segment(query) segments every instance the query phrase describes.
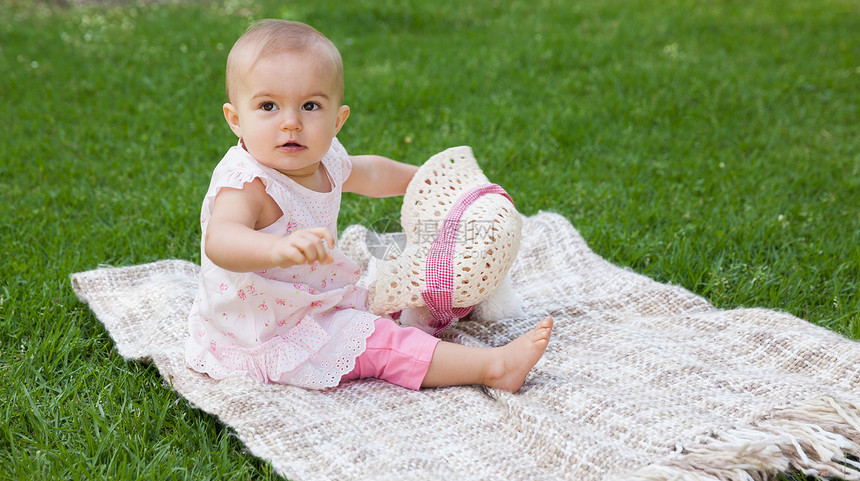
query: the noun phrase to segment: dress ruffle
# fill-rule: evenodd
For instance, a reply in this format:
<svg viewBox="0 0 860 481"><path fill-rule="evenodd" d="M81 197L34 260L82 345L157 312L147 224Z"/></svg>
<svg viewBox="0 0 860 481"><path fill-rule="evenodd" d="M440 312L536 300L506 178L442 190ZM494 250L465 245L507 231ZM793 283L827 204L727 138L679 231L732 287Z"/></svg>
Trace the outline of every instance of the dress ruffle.
<svg viewBox="0 0 860 481"><path fill-rule="evenodd" d="M374 331L376 317L366 312L345 309L332 314L337 317L343 317L345 322L338 322L339 331L329 333L311 317L306 317L285 334L277 336L260 345L248 348L236 345L226 347L217 352L210 350L190 339L186 344L186 358L191 367L216 379L239 375L247 375L265 383L283 383L310 389L322 389L338 385L342 377L354 369L356 359L366 348L367 339Z"/></svg>

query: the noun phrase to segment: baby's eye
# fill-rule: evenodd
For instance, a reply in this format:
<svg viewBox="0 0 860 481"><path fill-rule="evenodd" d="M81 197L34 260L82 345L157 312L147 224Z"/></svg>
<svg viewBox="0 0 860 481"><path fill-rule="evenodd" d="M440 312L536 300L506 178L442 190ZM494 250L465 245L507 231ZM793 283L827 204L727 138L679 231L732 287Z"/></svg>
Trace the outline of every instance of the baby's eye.
<svg viewBox="0 0 860 481"><path fill-rule="evenodd" d="M312 111L316 110L320 108L319 104L315 102L305 102L307 103L303 104L302 109L308 111Z"/></svg>
<svg viewBox="0 0 860 481"><path fill-rule="evenodd" d="M265 111L273 111L277 110L277 106L272 102L271 101L267 101L262 103L261 103L259 108Z"/></svg>

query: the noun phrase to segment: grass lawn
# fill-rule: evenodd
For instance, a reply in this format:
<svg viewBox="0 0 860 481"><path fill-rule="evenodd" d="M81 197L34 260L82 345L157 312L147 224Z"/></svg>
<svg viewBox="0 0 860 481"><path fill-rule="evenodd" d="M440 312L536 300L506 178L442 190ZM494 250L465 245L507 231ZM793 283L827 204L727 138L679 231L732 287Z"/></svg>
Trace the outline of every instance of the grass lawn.
<svg viewBox="0 0 860 481"><path fill-rule="evenodd" d="M416 164L448 146L471 144L489 177L509 190L524 215L551 209L569 218L596 252L612 262L703 295L718 307L759 306L785 311L860 340L860 5L856 0L595 1L331 0L307 2L239 0L69 7L55 2L1 1L0 10L0 102L4 125L0 156L0 478L26 479L117 478L273 478L270 467L246 453L239 441L213 418L193 409L165 387L155 368L121 360L102 326L70 290L69 274L108 264L122 267L171 257L199 261L198 213L211 170L235 139L222 119L223 67L230 45L255 18L274 17L308 21L342 48L351 116L339 138L352 153L378 153ZM399 201L345 197L340 226L398 216Z"/></svg>

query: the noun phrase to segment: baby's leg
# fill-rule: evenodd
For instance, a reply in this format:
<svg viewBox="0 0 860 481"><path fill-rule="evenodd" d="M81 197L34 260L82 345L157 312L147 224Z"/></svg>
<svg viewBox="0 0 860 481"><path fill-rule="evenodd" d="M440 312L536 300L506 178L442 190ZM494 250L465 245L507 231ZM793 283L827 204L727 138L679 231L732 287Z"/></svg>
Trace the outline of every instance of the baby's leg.
<svg viewBox="0 0 860 481"><path fill-rule="evenodd" d="M370 378L382 379L395 384L415 390L419 390L427 372L436 346L441 340L425 332L413 327L402 327L387 318L378 318L375 322L375 331L367 338L365 352L356 358L355 369L341 378L341 382L355 379Z"/></svg>
<svg viewBox="0 0 860 481"><path fill-rule="evenodd" d="M552 317L547 317L531 330L504 346L493 348L470 347L448 342L441 342L437 345L428 370L421 387L431 387L461 385L483 385L512 392L519 390L529 372L542 356L550 339L553 322Z"/></svg>

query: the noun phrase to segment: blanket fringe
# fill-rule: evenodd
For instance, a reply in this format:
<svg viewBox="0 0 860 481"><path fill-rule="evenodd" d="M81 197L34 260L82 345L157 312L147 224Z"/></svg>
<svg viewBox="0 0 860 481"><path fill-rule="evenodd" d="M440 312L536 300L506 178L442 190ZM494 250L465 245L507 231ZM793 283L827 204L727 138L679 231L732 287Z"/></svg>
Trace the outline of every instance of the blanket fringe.
<svg viewBox="0 0 860 481"><path fill-rule="evenodd" d="M845 480L860 480L860 465L856 458L860 453L860 410L857 405L827 397L821 397L810 401L793 405L764 417L750 426L735 428L698 439L690 446L676 446L677 454L658 464L650 465L617 479L636 481L681 480L688 481L756 481L773 479L777 474L795 470L816 478L837 478Z"/></svg>

